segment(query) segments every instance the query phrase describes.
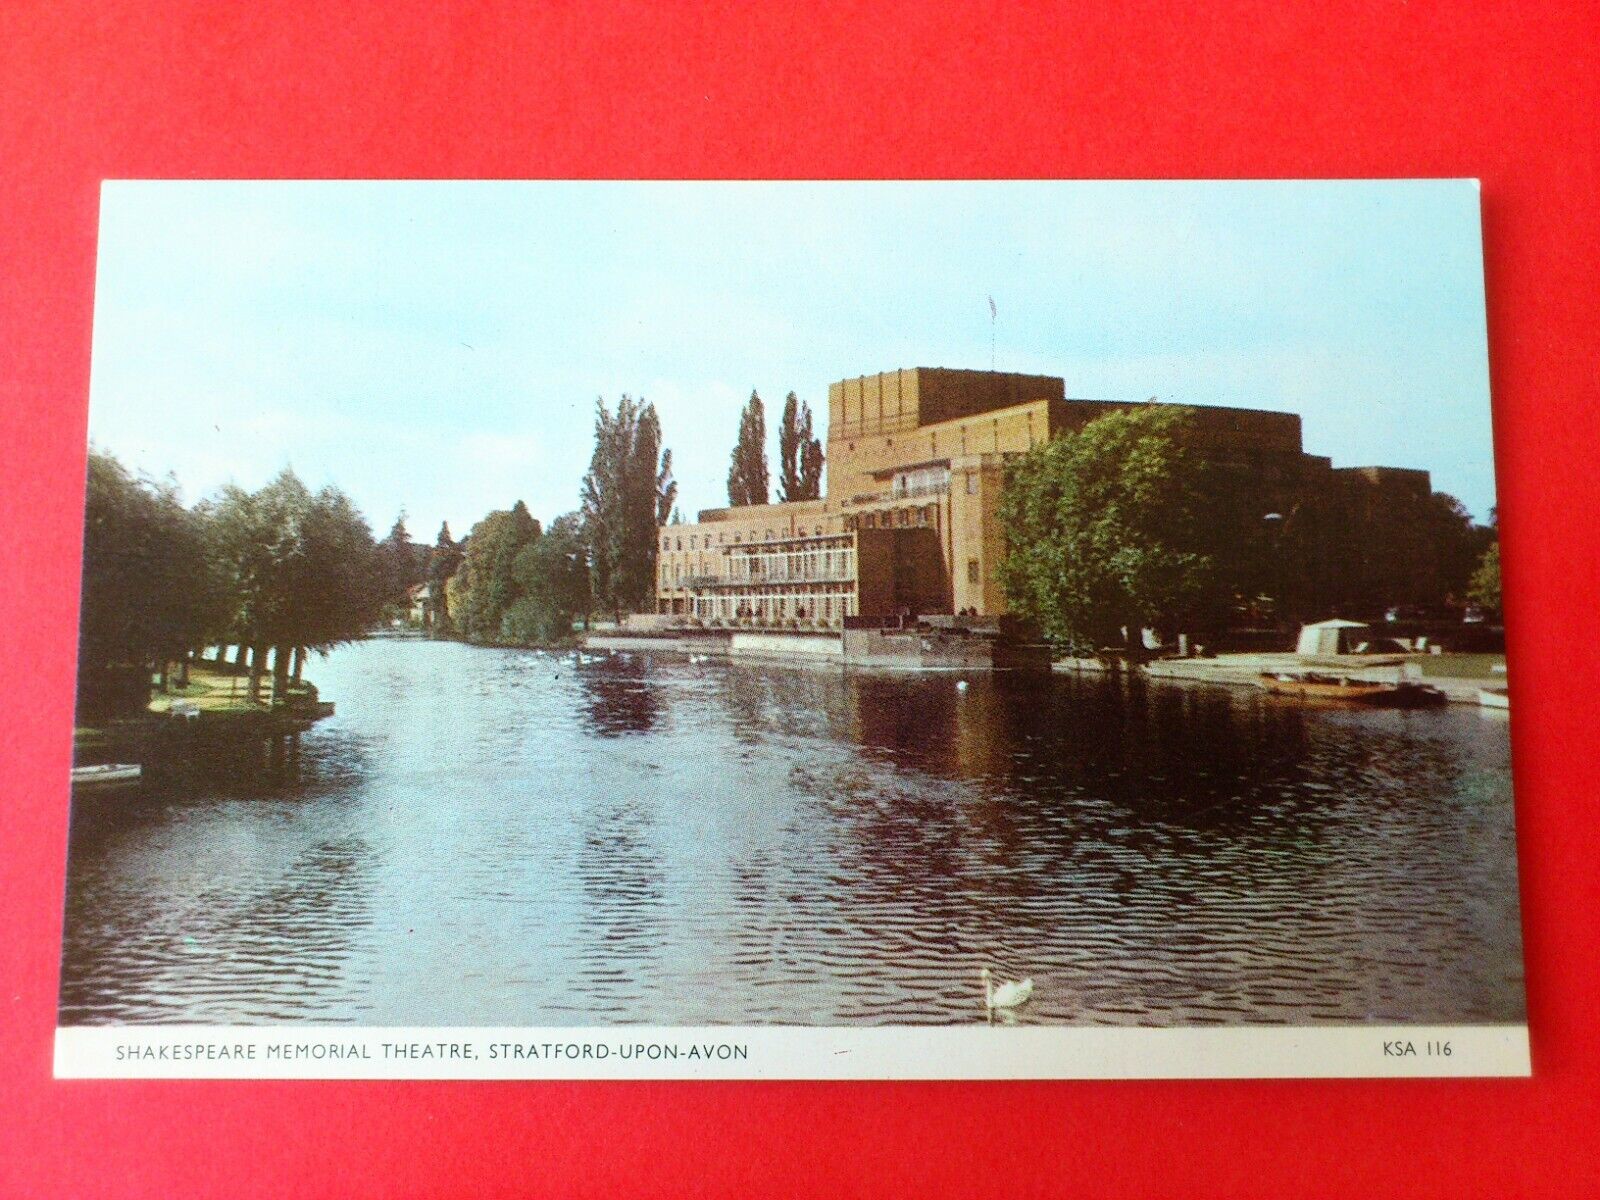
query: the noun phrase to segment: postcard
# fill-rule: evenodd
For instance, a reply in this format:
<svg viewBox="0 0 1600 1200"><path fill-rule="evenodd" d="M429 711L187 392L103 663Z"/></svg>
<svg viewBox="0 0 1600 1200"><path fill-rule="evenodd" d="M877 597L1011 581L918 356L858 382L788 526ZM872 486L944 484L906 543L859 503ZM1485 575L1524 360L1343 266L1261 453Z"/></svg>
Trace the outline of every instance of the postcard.
<svg viewBox="0 0 1600 1200"><path fill-rule="evenodd" d="M1430 182L107 182L102 189L86 488L83 601L56 1059L58 1077L407 1078L1088 1078L1520 1075L1529 1072L1477 184Z"/></svg>

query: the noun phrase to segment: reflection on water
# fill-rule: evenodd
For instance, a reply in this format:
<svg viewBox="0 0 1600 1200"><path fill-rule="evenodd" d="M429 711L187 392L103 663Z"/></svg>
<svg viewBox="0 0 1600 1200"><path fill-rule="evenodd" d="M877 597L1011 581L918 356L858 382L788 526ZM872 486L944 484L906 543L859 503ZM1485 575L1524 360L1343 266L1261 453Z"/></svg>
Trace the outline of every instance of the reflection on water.
<svg viewBox="0 0 1600 1200"><path fill-rule="evenodd" d="M638 655L600 660L427 642L373 641L337 651L313 673L339 713L304 736L294 773L191 772L134 801L93 800L74 811L61 1008L63 1023L320 1021L368 1024L945 1023L982 1019L980 965L1037 981L1022 1022L1133 1024L1516 1021L1523 1016L1507 726L1474 710L1379 712L1306 710L1247 691L1071 677L908 675L704 663Z"/></svg>

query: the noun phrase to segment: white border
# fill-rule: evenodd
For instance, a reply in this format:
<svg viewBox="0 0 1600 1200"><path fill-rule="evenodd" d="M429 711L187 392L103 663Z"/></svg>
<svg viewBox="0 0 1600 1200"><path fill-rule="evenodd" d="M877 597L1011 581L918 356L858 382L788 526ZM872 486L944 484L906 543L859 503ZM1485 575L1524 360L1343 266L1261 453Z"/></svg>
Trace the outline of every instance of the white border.
<svg viewBox="0 0 1600 1200"><path fill-rule="evenodd" d="M174 1026L66 1027L56 1032L54 1068L56 1078L225 1079L1141 1079L1528 1076L1531 1069L1526 1025L1362 1026L1206 1028L1073 1028L1020 1026L836 1028L753 1027L397 1028Z"/></svg>

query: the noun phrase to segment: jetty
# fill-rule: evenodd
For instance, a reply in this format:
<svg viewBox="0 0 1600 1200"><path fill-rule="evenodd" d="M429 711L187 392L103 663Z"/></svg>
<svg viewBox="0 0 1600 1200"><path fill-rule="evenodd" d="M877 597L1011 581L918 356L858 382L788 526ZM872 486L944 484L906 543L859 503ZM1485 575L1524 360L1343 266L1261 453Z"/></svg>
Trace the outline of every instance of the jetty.
<svg viewBox="0 0 1600 1200"><path fill-rule="evenodd" d="M1049 672L1051 663L1050 648L1019 624L1004 619L930 615L919 617L847 618L835 629L807 629L765 626L697 627L651 615L625 617L621 627L587 632L582 643L590 650L678 654L683 656L781 662L880 670L980 672L1006 670Z"/></svg>

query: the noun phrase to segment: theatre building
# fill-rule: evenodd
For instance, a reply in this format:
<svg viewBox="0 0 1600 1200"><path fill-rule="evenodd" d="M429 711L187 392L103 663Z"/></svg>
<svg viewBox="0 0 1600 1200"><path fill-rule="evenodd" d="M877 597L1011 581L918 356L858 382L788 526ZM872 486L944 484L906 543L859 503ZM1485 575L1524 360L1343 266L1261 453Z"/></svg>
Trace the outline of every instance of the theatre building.
<svg viewBox="0 0 1600 1200"><path fill-rule="evenodd" d="M846 618L968 613L993 617L1006 611L996 571L1006 543L998 511L1006 460L1110 411L1134 407L1128 403L1066 398L1061 377L933 368L912 368L839 381L829 386L826 495L813 501L702 510L696 523L663 526L657 565L657 610L693 627L840 628ZM1290 507L1295 496L1331 471L1330 460L1302 453L1300 417L1290 413L1198 406L1192 437L1209 458L1248 466L1260 485L1263 512Z"/></svg>

